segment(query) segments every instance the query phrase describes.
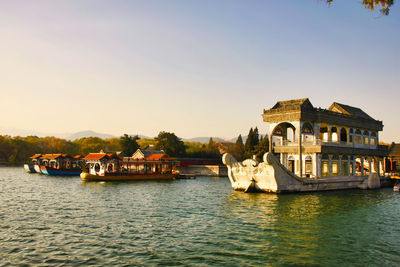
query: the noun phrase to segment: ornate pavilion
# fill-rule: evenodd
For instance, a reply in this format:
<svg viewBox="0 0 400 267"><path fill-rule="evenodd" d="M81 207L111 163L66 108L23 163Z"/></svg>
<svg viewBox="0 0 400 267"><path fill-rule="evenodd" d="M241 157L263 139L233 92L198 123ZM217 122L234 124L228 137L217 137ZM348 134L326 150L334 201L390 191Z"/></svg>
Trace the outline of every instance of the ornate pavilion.
<svg viewBox="0 0 400 267"><path fill-rule="evenodd" d="M367 176L371 172L376 172L380 175L384 175L384 159L388 152L387 147L379 145L379 133L383 128L383 121L376 120L360 109L334 102L328 109L315 108L307 98L285 101L279 101L270 109L263 111L263 120L270 123L270 150L280 158L280 162L293 173L301 177L323 178L337 176Z"/></svg>

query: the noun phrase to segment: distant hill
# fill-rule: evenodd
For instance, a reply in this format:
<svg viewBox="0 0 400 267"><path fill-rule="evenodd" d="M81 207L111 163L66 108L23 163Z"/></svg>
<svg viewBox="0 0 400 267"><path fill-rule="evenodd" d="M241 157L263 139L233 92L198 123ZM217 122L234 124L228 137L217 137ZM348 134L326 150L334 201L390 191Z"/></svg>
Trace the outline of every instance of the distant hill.
<svg viewBox="0 0 400 267"><path fill-rule="evenodd" d="M86 137L96 137L104 139L115 138L116 136L108 134L100 133L99 133L89 130L85 131L81 131L70 135L65 138L68 140L74 140Z"/></svg>
<svg viewBox="0 0 400 267"><path fill-rule="evenodd" d="M189 138L191 139L181 138L181 139L186 142L193 142L208 143L210 138L211 137L198 137L194 138ZM212 137L213 141L220 142L225 142L227 141L223 139L218 137Z"/></svg>
<svg viewBox="0 0 400 267"><path fill-rule="evenodd" d="M237 140L238 136L236 137L235 137L231 139L227 140L230 142L235 143ZM244 143L245 143L247 139L248 136L247 135L245 136L242 135L243 144Z"/></svg>
<svg viewBox="0 0 400 267"><path fill-rule="evenodd" d="M73 133L46 133L40 132L33 130L28 130L13 128L4 128L0 127L0 135L21 136L26 136L33 135L41 137L49 136L53 136L73 141L74 140L86 137L98 137L104 139L119 137L114 135L104 133L100 133L90 130ZM205 143L205 144L209 142L210 137L196 137L194 138L181 138L181 140L188 142L196 142ZM214 141L221 142L236 142L237 137L230 139L226 140L222 138L218 137L212 137ZM138 134L138 135L141 139L152 139L156 137L151 137ZM248 136L242 136L244 143ZM127 134L133 136L137 135L137 134Z"/></svg>

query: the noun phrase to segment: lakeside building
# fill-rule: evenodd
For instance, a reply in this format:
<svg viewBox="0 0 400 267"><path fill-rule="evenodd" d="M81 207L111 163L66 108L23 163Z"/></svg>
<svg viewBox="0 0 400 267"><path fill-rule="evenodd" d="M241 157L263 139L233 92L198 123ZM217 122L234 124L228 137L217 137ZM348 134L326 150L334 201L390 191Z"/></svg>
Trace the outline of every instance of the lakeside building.
<svg viewBox="0 0 400 267"><path fill-rule="evenodd" d="M315 108L311 103L308 98L285 101L279 101L270 109L263 111L263 121L270 123L270 149L279 159L282 165L294 174L300 177L317 178L339 176L366 176L373 172L383 175L385 170L385 158L388 153L387 147L379 145L379 133L383 128L383 121L376 120L359 108L334 102L328 109Z"/></svg>
<svg viewBox="0 0 400 267"><path fill-rule="evenodd" d="M399 176L400 176L400 144L392 143L390 147L390 151L386 162L386 171L392 175Z"/></svg>

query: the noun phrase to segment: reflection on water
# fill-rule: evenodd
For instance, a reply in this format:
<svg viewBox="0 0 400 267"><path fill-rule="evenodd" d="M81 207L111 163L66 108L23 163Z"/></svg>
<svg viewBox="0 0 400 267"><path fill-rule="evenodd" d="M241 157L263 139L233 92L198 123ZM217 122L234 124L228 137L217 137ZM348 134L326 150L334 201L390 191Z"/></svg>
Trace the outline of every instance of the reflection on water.
<svg viewBox="0 0 400 267"><path fill-rule="evenodd" d="M194 180L178 180L170 182L148 182L114 183L81 182L80 177L50 177L24 173L22 168L0 168L0 264L59 265L90 265L97 266L112 265L217 265L242 266L294 264L338 265L345 263L355 265L386 265L399 262L398 252L400 248L397 231L400 220L400 194L384 189L373 191L350 190L344 191L282 195L266 194L248 194L232 191L228 178L198 178Z"/></svg>

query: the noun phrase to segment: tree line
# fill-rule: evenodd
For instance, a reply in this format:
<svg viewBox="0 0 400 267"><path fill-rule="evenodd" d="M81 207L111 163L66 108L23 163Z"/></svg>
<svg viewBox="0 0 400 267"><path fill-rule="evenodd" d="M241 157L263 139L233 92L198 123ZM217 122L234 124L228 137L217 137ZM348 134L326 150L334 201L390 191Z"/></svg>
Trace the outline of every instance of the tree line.
<svg viewBox="0 0 400 267"><path fill-rule="evenodd" d="M34 154L42 154L61 153L75 155L86 155L89 153L98 152L102 150L106 152L119 151L123 151L125 156L130 156L139 148L143 149L151 145L156 150L162 150L169 155L175 157L204 158L221 159L220 150L218 146L219 143L210 138L207 144L196 142L184 142L173 133L162 131L153 139L140 139L137 135L133 136L125 134L120 137L105 139L97 137L88 137L77 139L73 141L55 137L39 137L35 136L19 137L12 137L5 135L0 135L0 163L7 164L21 164L27 161L28 158ZM231 153L236 159L241 160L248 158L252 158L254 154L260 161L263 154L268 151L269 143L268 136L259 136L257 127L250 130L245 144L240 134L235 143L225 142L222 145L226 148L226 152Z"/></svg>

